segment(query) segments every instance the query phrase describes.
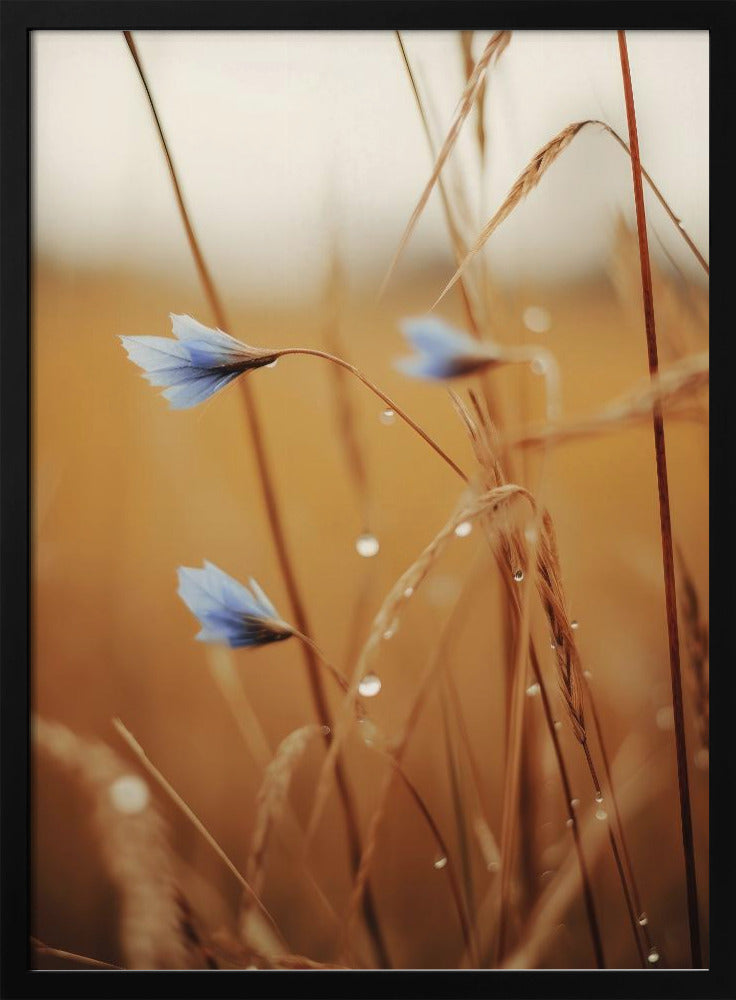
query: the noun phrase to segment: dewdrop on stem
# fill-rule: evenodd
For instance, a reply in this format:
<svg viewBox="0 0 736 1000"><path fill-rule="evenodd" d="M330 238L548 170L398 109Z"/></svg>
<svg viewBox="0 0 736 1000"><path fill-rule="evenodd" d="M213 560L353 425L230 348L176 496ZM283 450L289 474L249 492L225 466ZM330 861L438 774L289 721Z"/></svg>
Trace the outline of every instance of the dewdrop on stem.
<svg viewBox="0 0 736 1000"><path fill-rule="evenodd" d="M648 955L647 960L650 965L655 965L659 963L660 957L659 953L654 945L650 950Z"/></svg>
<svg viewBox="0 0 736 1000"><path fill-rule="evenodd" d="M524 578L524 573L522 569L518 569L514 572L513 577L514 581L518 583L522 582Z"/></svg>
<svg viewBox="0 0 736 1000"><path fill-rule="evenodd" d="M379 677L376 674L370 673L364 676L359 683L358 687L358 691L361 696L367 698L375 697L381 691L382 683Z"/></svg>
<svg viewBox="0 0 736 1000"><path fill-rule="evenodd" d="M394 424L396 418L394 410L390 408L385 408L381 413L379 417L380 422L385 426L389 426Z"/></svg>
<svg viewBox="0 0 736 1000"><path fill-rule="evenodd" d="M469 521L463 521L455 527L454 534L455 532L456 537L461 538L467 537L471 533L472 529L472 523Z"/></svg>
<svg viewBox="0 0 736 1000"><path fill-rule="evenodd" d="M436 858L433 863L433 867L437 870L441 870L446 867L447 863L447 856L441 855Z"/></svg>
<svg viewBox="0 0 736 1000"><path fill-rule="evenodd" d="M380 546L377 538L371 532L364 532L356 538L355 546L357 553L364 558L369 558L374 556L379 552Z"/></svg>

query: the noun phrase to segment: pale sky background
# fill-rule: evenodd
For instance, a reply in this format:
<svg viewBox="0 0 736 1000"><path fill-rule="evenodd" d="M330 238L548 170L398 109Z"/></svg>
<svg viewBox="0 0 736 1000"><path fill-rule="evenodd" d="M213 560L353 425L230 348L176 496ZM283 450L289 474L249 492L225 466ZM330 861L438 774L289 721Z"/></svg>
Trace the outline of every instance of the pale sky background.
<svg viewBox="0 0 736 1000"><path fill-rule="evenodd" d="M144 32L135 35L203 247L216 275L246 296L288 298L304 294L323 278L331 217L337 218L351 279L380 281L432 166L394 34L385 32ZM38 250L84 266L131 265L159 273L191 276L191 262L150 112L133 62L120 32L34 32L33 57L34 231ZM481 184L469 122L456 157L472 196L473 234L488 219L535 151L567 124L585 118L601 118L627 137L616 32L518 32L489 77L486 118L489 147L487 175ZM510 280L541 281L581 277L605 264L618 210L634 220L629 160L609 136L592 127L575 139L532 194L493 236L490 257L497 277ZM630 32L628 36L643 162L706 257L708 253L708 36L706 32ZM457 32L406 32L408 54L444 134L464 83ZM406 254L404 269L430 262L450 274L449 244L436 192ZM649 197L650 223L682 268L696 275L689 253L658 205ZM477 55L490 34L479 32L474 46Z"/></svg>

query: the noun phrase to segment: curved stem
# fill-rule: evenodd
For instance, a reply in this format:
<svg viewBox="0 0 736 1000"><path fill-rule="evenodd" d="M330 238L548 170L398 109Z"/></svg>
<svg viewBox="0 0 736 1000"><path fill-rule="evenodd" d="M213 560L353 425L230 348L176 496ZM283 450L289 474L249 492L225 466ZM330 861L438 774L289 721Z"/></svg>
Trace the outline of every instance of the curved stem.
<svg viewBox="0 0 736 1000"><path fill-rule="evenodd" d="M278 560L296 623L302 632L309 632L307 615L291 561L280 511L263 438L258 410L247 380L239 379L250 437L252 441L262 496ZM225 332L229 327L222 304L206 264L185 203L174 164L142 64L130 31L123 31L124 36L144 88L168 167L179 211L199 277L218 326ZM356 873L362 851L356 809L342 764L339 760L335 766L336 781L345 819L351 868ZM331 727L331 721L317 661L309 647L303 646L309 684L316 715L322 725ZM377 918L372 892L368 889L364 899L364 916L381 965L390 968L391 963Z"/></svg>
<svg viewBox="0 0 736 1000"><path fill-rule="evenodd" d="M394 770L406 787L428 826L446 863L446 867L464 938L466 947L477 961L477 942L471 930L471 923L462 896L452 860L445 840L427 804L414 784L402 768L397 752L380 748L379 752L390 762ZM293 634L307 644L318 656L322 664L345 693L349 693L350 685L344 674L332 665L313 640L295 629ZM367 714L361 702L357 698L353 705L358 722L367 720Z"/></svg>
<svg viewBox="0 0 736 1000"><path fill-rule="evenodd" d="M277 350L278 356L296 355L317 357L331 362L343 368L352 374L368 388L402 419L409 426L443 459L464 482L468 483L468 477L459 467L429 435L396 403L356 367L344 360L327 352L316 349L295 347Z"/></svg>

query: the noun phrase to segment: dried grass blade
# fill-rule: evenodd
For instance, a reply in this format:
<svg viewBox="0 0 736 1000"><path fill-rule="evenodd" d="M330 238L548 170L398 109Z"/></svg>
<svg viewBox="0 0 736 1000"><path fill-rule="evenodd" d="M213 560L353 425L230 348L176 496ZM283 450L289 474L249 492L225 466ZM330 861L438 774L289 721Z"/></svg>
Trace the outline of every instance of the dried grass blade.
<svg viewBox="0 0 736 1000"><path fill-rule="evenodd" d="M472 521L494 505L499 505L517 496L528 496L527 491L518 486L507 485L464 501L440 531L392 588L375 617L370 632L358 658L348 691L337 716L331 743L319 776L307 831L307 841L312 839L329 794L331 777L334 770L340 748L351 723L360 680L364 674L370 657L380 642L383 635L400 613L402 607L408 599L407 593L412 595L426 578L435 562L452 538L456 527L464 521Z"/></svg>
<svg viewBox="0 0 736 1000"><path fill-rule="evenodd" d="M293 773L313 737L322 735L322 728L314 723L294 730L282 740L266 770L256 800L256 816L245 874L256 893L261 893L264 880L270 831L284 811L288 803L288 792Z"/></svg>
<svg viewBox="0 0 736 1000"><path fill-rule="evenodd" d="M143 766L156 781L186 818L192 823L240 884L247 896L251 899L281 941L286 947L286 943L274 919L244 876L240 872L205 826L188 805L150 760L141 746L120 719L114 717L113 724L119 734Z"/></svg>
<svg viewBox="0 0 736 1000"><path fill-rule="evenodd" d="M658 491L672 694L683 850L685 866L687 901L692 963L696 969L702 966L697 885L688 771L680 659L673 544L671 523L664 425L661 407L656 404L653 413L653 424ZM632 173L639 243L646 338L650 376L656 376L658 368L657 341L642 178L633 90L625 32L620 30L618 36L631 153Z"/></svg>
<svg viewBox="0 0 736 1000"><path fill-rule="evenodd" d="M477 255L493 233L520 203L537 185L546 171L586 125L598 125L614 138L633 160L633 155L629 147L611 127L598 119L589 119L570 124L539 150L519 176L502 204L485 226L450 280L432 306L433 310L460 278L470 260ZM705 271L709 274L709 266L649 175L642 169L642 174L681 235Z"/></svg>
<svg viewBox="0 0 736 1000"><path fill-rule="evenodd" d="M383 294L399 259L422 213L437 180L447 159L455 145L463 124L470 113L489 65L494 56L498 59L510 41L511 31L502 30L494 33L484 50L468 80L462 96L458 110L437 157L430 177L411 216L385 278L382 283L379 296Z"/></svg>

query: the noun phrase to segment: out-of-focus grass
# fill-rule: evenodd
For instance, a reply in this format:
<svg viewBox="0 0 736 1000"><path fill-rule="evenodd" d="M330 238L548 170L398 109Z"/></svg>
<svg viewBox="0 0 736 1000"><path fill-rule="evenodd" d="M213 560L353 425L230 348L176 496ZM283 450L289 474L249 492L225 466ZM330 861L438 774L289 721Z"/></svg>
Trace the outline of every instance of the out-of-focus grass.
<svg viewBox="0 0 736 1000"><path fill-rule="evenodd" d="M198 627L176 596L175 567L210 559L238 578L254 575L281 610L288 606L265 522L237 390L232 387L201 408L174 414L127 361L116 334L168 334L170 310L212 322L194 283L156 281L133 273L83 272L42 260L34 284L33 376L34 402L33 697L37 712L120 747L109 720L119 715L239 867L247 858L260 775L208 670L204 647L192 640ZM650 925L669 966L688 962L673 736L666 726L670 695L651 427L644 425L556 449L548 462L546 498L556 525L566 587L585 668L590 670L611 751L633 732L641 750L627 772L666 767L668 793L652 800L625 827ZM308 604L314 638L338 666L344 649L364 575L371 572L369 613L439 527L457 500L459 484L442 462L400 423L382 425L380 403L358 385L350 386L358 410L380 552L371 562L354 552L362 514L343 463L327 369L317 359L290 358L252 375L296 571ZM504 302L508 338L545 341L562 367L564 416L588 415L646 373L639 312L622 304L608 281L564 289L517 289ZM118 962L114 895L105 878L74 787L45 765L36 772L34 932L47 943ZM405 794L396 791L373 871L381 918L397 966L454 966L462 944L442 873L433 869L434 845ZM404 352L395 322L402 316L424 312L441 286L421 279L395 289L378 307L371 293L353 295L344 306L343 338L354 362L391 394L469 471L472 454L443 388L413 383L392 370L390 360ZM483 584L473 589L467 625L451 644L451 660L496 831L500 826L504 745L502 649L495 564L489 558ZM376 665L384 687L370 707L377 721L391 734L483 540L479 531L457 541L410 607ZM703 425L673 420L667 427L673 522L703 607L707 607L707 432ZM234 655L245 688L272 745L313 716L299 651L287 643ZM293 860L273 847L264 896L296 951L314 958L334 958L334 932L300 891ZM186 821L170 810L174 844L186 865L182 878L211 927L232 918L238 887ZM228 295L234 335L255 344L323 346L323 314L313 302L289 311L251 306ZM438 705L432 700L408 754L407 766L453 843L453 817ZM530 704L528 719L538 729L543 778L539 785L538 874L555 869L569 847L558 783L538 704ZM333 801L313 849L314 871L340 912L350 890L341 813ZM623 904L610 859L605 856L593 878L610 965L633 960ZM590 947L581 907L576 905L544 956L548 964L589 965ZM514 371L491 376L512 421L518 421L521 384L532 418L541 416L541 379ZM367 819L384 763L355 741L347 759L363 820ZM701 911L707 908L707 771L692 769ZM705 344L708 330L692 314L671 304L664 286L660 336L664 345L684 335ZM306 819L323 750L315 744L306 754L290 792L297 813ZM572 737L565 726L562 742L584 810L593 805ZM549 333L531 335L520 322L528 304L544 305L553 317ZM543 663L562 720L552 661ZM445 316L462 322L456 302L449 300ZM690 711L689 746L696 748L696 728Z"/></svg>

